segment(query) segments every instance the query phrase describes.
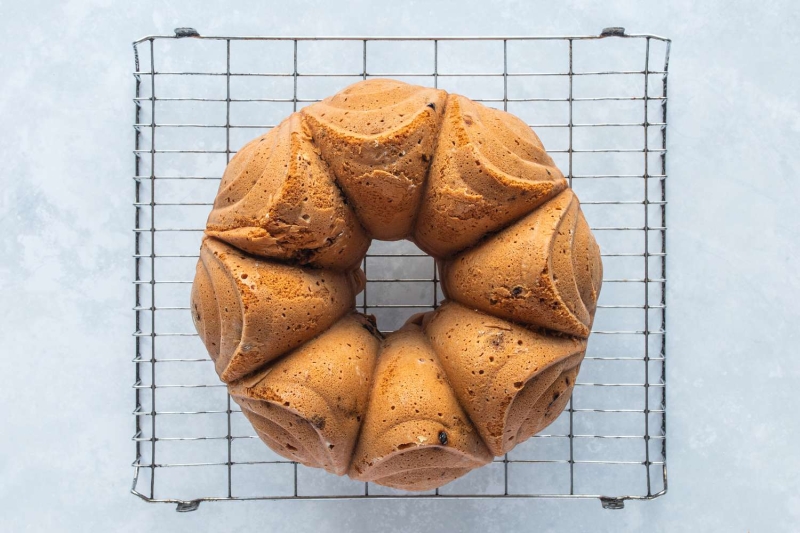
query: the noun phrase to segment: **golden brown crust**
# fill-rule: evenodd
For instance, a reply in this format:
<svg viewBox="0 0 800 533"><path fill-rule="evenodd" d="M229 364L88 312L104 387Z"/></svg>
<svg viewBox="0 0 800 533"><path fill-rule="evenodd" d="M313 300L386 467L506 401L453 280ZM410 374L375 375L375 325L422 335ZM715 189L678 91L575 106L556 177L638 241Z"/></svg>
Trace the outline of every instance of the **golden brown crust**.
<svg viewBox="0 0 800 533"><path fill-rule="evenodd" d="M404 238L409 234L421 200L425 181L432 157L445 101L445 91L410 85L389 79L371 79L350 86L333 96L302 110L317 146L333 171L340 186L355 209L362 223L372 237L383 240L396 240Z"/></svg>
<svg viewBox="0 0 800 533"><path fill-rule="evenodd" d="M373 325L362 315L354 313L345 316L324 333L258 372L230 384L229 392L251 422L259 435L276 453L309 466L323 468L340 476L347 472L361 422L366 410L371 382L380 344Z"/></svg>
<svg viewBox="0 0 800 533"><path fill-rule="evenodd" d="M602 279L602 266L599 249L580 210L578 199L571 190L566 190L530 214L478 246L440 263L442 287L447 297L496 316L526 324L539 326L582 337L588 337L590 330Z"/></svg>
<svg viewBox="0 0 800 533"><path fill-rule="evenodd" d="M507 452L555 420L567 404L584 354L602 281L601 255L577 200L534 132L517 117L445 92L389 80L374 79L358 83L291 116L267 134L244 146L228 165L209 219L190 298L195 326L229 391L262 440L281 456L337 474L404 490L428 490L442 485ZM384 341L371 320L353 311L355 295L363 289L366 275L358 268L372 237L387 240L409 238L437 259L446 300L437 311L415 315Z"/></svg>
<svg viewBox="0 0 800 533"><path fill-rule="evenodd" d="M356 274L307 269L284 265L251 257L226 244L211 238L205 238L201 248L196 280L192 291L191 308L196 328L215 363L215 367L222 381L229 382L247 375L272 360L323 332L352 308L355 295L362 289L363 279Z"/></svg>
<svg viewBox="0 0 800 533"><path fill-rule="evenodd" d="M206 233L249 253L295 264L342 270L356 268L371 242L350 207L346 203L331 174L303 127L301 115L296 112L269 132L249 143L236 154L226 170L207 224Z"/></svg>
<svg viewBox="0 0 800 533"><path fill-rule="evenodd" d="M413 237L418 246L435 257L446 257L473 245L488 233L497 231L526 214L567 187L567 182L546 152L536 134L519 119L507 113L487 107L456 94L449 94L447 100L446 111L429 175L427 189L417 219Z"/></svg>
<svg viewBox="0 0 800 533"><path fill-rule="evenodd" d="M564 368L560 374L545 392L541 394L538 400L528 412L520 427L516 441L518 443L538 433L556 420L565 408L571 396L580 367L580 362L569 368Z"/></svg>
<svg viewBox="0 0 800 533"><path fill-rule="evenodd" d="M369 406L349 475L355 479L407 490L426 490L440 486L491 460L491 456L458 402L439 361L418 325L409 323L387 338L382 349L375 375Z"/></svg>
<svg viewBox="0 0 800 533"><path fill-rule="evenodd" d="M586 345L586 340L540 334L511 323L448 301L424 321L425 332L458 398L493 455L502 455L533 434L528 432L530 427L539 427L542 416L536 409L543 394L559 377L563 370L575 367L582 360Z"/></svg>

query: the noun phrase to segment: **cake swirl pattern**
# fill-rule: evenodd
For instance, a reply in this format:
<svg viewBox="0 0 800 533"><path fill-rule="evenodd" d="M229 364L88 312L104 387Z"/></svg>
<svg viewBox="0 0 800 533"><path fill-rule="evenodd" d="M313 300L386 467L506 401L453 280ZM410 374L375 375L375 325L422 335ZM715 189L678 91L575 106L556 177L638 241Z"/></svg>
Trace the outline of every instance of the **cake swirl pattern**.
<svg viewBox="0 0 800 533"><path fill-rule="evenodd" d="M429 175L427 191L418 216L413 238L421 248L434 257L445 257L475 244L488 233L499 230L566 188L568 183L549 157L536 134L518 118L508 113L487 107L459 95L452 94L447 97L447 107Z"/></svg>
<svg viewBox="0 0 800 533"><path fill-rule="evenodd" d="M353 313L345 316L327 331L264 369L230 384L230 392L261 438L280 454L309 466L320 467L339 475L346 474L362 420L365 414L374 370L381 341L366 316Z"/></svg>
<svg viewBox="0 0 800 533"><path fill-rule="evenodd" d="M491 461L492 457L459 403L434 350L417 324L407 323L404 327L387 338L382 349L370 398L370 405L349 475L355 479L375 482L402 489L425 490L437 487Z"/></svg>
<svg viewBox="0 0 800 533"><path fill-rule="evenodd" d="M327 166L312 143L299 114L295 113L271 131L249 143L235 155L225 172L207 224L206 233L252 254L284 261L324 268L349 269L357 267L369 246L370 241L352 210L345 202Z"/></svg>
<svg viewBox="0 0 800 533"><path fill-rule="evenodd" d="M566 190L522 219L481 244L449 260L439 261L443 290L448 297L491 314L528 325L539 326L581 337L588 337L602 278L602 264L591 259L599 256L599 249L580 210L577 198L571 190Z"/></svg>
<svg viewBox="0 0 800 533"><path fill-rule="evenodd" d="M337 94L303 110L314 140L325 160L329 162L339 184L358 214L364 227L375 239L396 240L405 238L410 231L422 197L424 183L434 151L439 127L444 110L446 93L440 90L419 87L392 80L376 79L350 86Z"/></svg>
<svg viewBox="0 0 800 533"><path fill-rule="evenodd" d="M336 474L407 490L428 490L445 484L507 452L554 421L569 400L590 333L602 279L600 253L576 197L533 131L518 118L451 93L377 78L359 83L287 117L279 126L243 147L228 165L207 224L191 296L193 320L220 377L264 443L283 457ZM436 259L447 300L435 311L411 317L402 329L383 337L372 318L355 312L355 298L366 282L359 265L372 239L411 240Z"/></svg>

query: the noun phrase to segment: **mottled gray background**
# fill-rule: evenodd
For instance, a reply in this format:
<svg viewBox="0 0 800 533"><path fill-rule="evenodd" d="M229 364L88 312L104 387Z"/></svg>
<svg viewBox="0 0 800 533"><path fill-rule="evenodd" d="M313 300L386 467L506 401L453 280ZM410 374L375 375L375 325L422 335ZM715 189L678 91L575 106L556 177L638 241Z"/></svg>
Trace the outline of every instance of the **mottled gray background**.
<svg viewBox="0 0 800 533"><path fill-rule="evenodd" d="M227 8L212 2L165 2L115 3L101 2L34 2L0 5L0 114L3 118L0 262L2 356L7 374L0 389L0 529L12 531L258 530L271 531L515 531L519 530L792 531L800 527L797 397L800 369L796 355L798 221L797 148L800 135L797 64L799 9L791 2L563 2L537 6L532 2L239 2ZM624 511L603 511L597 501L477 501L263 502L203 504L197 512L179 516L171 505L147 505L129 494L132 453L131 277L132 118L131 41L148 33L170 33L175 26L195 26L204 34L347 35L456 35L591 34L613 24L674 39L670 69L668 329L669 494L653 502L628 502Z"/></svg>

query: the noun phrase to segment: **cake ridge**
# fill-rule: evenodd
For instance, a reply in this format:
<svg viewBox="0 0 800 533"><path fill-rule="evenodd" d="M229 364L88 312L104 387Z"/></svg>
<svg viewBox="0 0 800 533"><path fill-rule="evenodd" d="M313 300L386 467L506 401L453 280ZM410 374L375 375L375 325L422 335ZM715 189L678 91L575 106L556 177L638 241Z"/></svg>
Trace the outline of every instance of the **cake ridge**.
<svg viewBox="0 0 800 533"><path fill-rule="evenodd" d="M265 399L260 399L259 402L268 403L274 408L279 411L284 411L300 419L305 427L311 430L321 444L327 444L327 439L325 439L320 430L313 422L296 409L279 404L275 400ZM282 424L280 420L273 417L269 417L251 408L247 408L254 414L263 418L284 429L287 433L291 433L291 429ZM327 409L327 414L332 417L333 410L325 399L311 389L303 388L306 394L314 394L317 399L322 401ZM330 459L330 463L333 464L333 457L327 445L323 446L319 446L319 450ZM314 448L308 444L296 439L304 448L308 450L308 454L314 456ZM243 398L240 394L237 398ZM244 398L249 400L251 398Z"/></svg>
<svg viewBox="0 0 800 533"><path fill-rule="evenodd" d="M373 134L359 133L355 133L331 121L328 125L329 128L343 135L355 138L365 138L369 140L379 140L392 138L397 135L397 131L403 129L407 128L419 119L420 115L427 112L424 107L419 109L405 120L392 128ZM411 94L403 100L382 108L381 111L385 110L389 111L402 105L413 99L415 95ZM318 103L336 110L352 112L342 107L335 106L324 100ZM325 113L320 113L320 117L325 117ZM353 112L363 113L364 111L351 111Z"/></svg>
<svg viewBox="0 0 800 533"><path fill-rule="evenodd" d="M249 407L242 407L243 411L247 411L245 415L249 420L251 416L268 427L277 427L284 433L287 438L283 440L292 440L284 445L277 437L258 428L254 428L262 439L266 437L276 443L282 448L286 448L302 463L316 464L314 466L324 467L325 463L324 459L320 457L313 447L294 434L295 431L301 430L300 426L293 431L293 430L274 419ZM307 423L302 423L302 429L312 429L311 425Z"/></svg>
<svg viewBox="0 0 800 533"><path fill-rule="evenodd" d="M554 257L558 256L557 252L555 248L563 226L569 223L570 227L568 229L570 253L570 258L572 260L575 242L575 230L578 222L579 202L576 195L572 194L569 203L557 225L550 244L550 252L548 258L548 274L553 282L556 286L558 280L555 276L555 269L553 263ZM560 301L562 305L572 313L574 319L584 324L588 322L589 313L583 301L580 290L574 275L574 263L570 260L571 269L566 269L570 275L571 281L569 288L578 296L576 304L580 305L580 309L572 309L561 290L556 292L555 296ZM572 215L571 221L569 218Z"/></svg>
<svg viewBox="0 0 800 533"><path fill-rule="evenodd" d="M244 328L244 324L242 323L235 340L234 346L231 350L227 350L223 354L223 340L226 330L225 325L230 322L222 320L223 312L223 304L220 298L216 298L217 310L217 315L220 319L219 338L219 351L215 367L219 360L223 365L222 369L218 371L221 374L225 372L230 364L235 352L241 343ZM220 271L226 272L217 253L212 252L206 255L208 261L212 261L215 267ZM215 276L212 276L207 263L203 261L208 273L215 295L219 294L224 291L218 289L219 279L215 283ZM244 306L241 295L238 291L232 291L236 302L239 308L239 315L244 317ZM222 277L228 287L235 287L235 283L226 275Z"/></svg>
<svg viewBox="0 0 800 533"><path fill-rule="evenodd" d="M238 163L245 167L252 163L256 154L251 150L268 138L273 131L282 126L279 124L262 135L245 144L234 156L228 164L229 166L233 163ZM223 175L219 190L213 206L217 208L217 202L221 200L225 194L229 193L235 181L234 173L232 172L228 181L226 182L227 167L226 171ZM254 176L254 182L251 189L263 175L266 169L266 164L264 169ZM275 140L269 139L269 146L275 146ZM235 202L238 204L243 200L246 195L246 193ZM236 161L238 158L245 158L245 161ZM277 135L277 131L276 133L272 135Z"/></svg>
<svg viewBox="0 0 800 533"><path fill-rule="evenodd" d="M514 158L522 162L547 169L552 168L557 171L563 179L563 175L555 165L552 159L547 153L538 137L532 129L528 128L529 132L535 137L536 143L530 141L524 138L515 138L516 143L522 142L528 145L536 151L537 155L543 156L544 162L540 162L522 157L517 151L507 144L506 140L495 135L493 141L498 143L508 150L509 154ZM484 124L488 122L481 117L481 112L487 114L489 119L495 122L503 122L496 114L502 112L511 120L517 118L504 110L502 111L485 105L479 102L471 101L464 96L456 93L450 93L454 96L468 101L473 105L479 108L479 115L478 120ZM475 147L475 151L488 158L481 148L483 144L469 134L469 130L465 129L465 133L472 141L471 146ZM515 177L506 171L497 170L513 177Z"/></svg>
<svg viewBox="0 0 800 533"><path fill-rule="evenodd" d="M441 115L438 120L435 135L432 143L434 147L434 152L427 166L423 180L420 193L421 202L427 197L430 181L430 177L433 167L433 159L436 155L436 147L438 146L443 128L443 122L447 114L447 110L449 103L449 98L444 98L442 106ZM410 240L419 247L414 238L419 217L419 208L415 213L406 238Z"/></svg>

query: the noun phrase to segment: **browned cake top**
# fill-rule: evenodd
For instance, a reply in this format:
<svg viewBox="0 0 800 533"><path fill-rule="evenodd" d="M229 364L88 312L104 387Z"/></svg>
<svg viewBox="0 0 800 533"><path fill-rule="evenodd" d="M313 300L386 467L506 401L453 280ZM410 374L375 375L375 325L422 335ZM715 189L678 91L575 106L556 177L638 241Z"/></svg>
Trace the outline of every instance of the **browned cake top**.
<svg viewBox="0 0 800 533"><path fill-rule="evenodd" d="M547 426L560 414L569 399L587 344L603 279L600 252L576 197L535 133L520 118L454 94L383 78L359 82L294 114L241 149L229 163L208 221L192 292L191 308L195 325L219 375L262 441L282 457L341 475L405 490L430 490L451 481L505 453ZM371 240L410 239L436 259L445 300L437 310L411 317L402 329L384 337L371 318L355 312L355 296L364 288L365 274L359 267Z"/></svg>

